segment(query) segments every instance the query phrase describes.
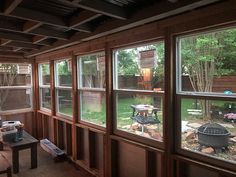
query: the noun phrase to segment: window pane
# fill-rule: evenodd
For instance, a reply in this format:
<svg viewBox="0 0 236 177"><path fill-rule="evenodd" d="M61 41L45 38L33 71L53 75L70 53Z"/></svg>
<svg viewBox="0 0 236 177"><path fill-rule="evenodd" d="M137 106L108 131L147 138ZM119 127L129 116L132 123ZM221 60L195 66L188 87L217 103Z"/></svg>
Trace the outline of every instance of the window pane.
<svg viewBox="0 0 236 177"><path fill-rule="evenodd" d="M208 155L229 161L236 163L236 159L233 157L236 153L236 102L228 101L222 101L195 99L181 99L181 119L182 124L181 128L182 136L182 148L188 150L203 154Z"/></svg>
<svg viewBox="0 0 236 177"><path fill-rule="evenodd" d="M64 86L71 87L72 79L72 73L71 60L65 60L61 61L57 61L56 64L56 69L57 73L56 71L57 77L56 76L57 81L56 79L57 86Z"/></svg>
<svg viewBox="0 0 236 177"><path fill-rule="evenodd" d="M117 128L131 133L160 141L162 141L163 133L162 134L163 120L162 116L163 114L163 98L160 96L147 95L137 94L123 93L119 93L117 96L117 108L116 112L117 116Z"/></svg>
<svg viewBox="0 0 236 177"><path fill-rule="evenodd" d="M70 116L72 116L73 113L72 108L72 94L71 90L58 90L57 93L57 105L58 103L57 111L60 113Z"/></svg>
<svg viewBox="0 0 236 177"><path fill-rule="evenodd" d="M179 67L181 70L181 77L180 88L182 91L203 92L214 92L230 94L236 92L236 86L235 82L236 78L236 44L236 29L229 29L225 30L186 37L181 38L179 41L179 53L181 64Z"/></svg>
<svg viewBox="0 0 236 177"><path fill-rule="evenodd" d="M40 88L41 100L41 107L48 109L51 109L51 97L50 88Z"/></svg>
<svg viewBox="0 0 236 177"><path fill-rule="evenodd" d="M0 89L0 111L16 110L18 109L31 108L31 89Z"/></svg>
<svg viewBox="0 0 236 177"><path fill-rule="evenodd" d="M153 90L160 91L164 90L164 42L160 42L155 44L138 47L121 50L115 52L117 76L117 84L118 84L116 88L121 89L149 90Z"/></svg>
<svg viewBox="0 0 236 177"><path fill-rule="evenodd" d="M40 83L41 81L40 85L50 85L50 67L49 63L44 63L46 64L41 64L39 65L40 79Z"/></svg>
<svg viewBox="0 0 236 177"><path fill-rule="evenodd" d="M85 91L81 92L81 119L88 122L103 126L105 126L106 120L106 108L105 97L105 93L101 92L94 92Z"/></svg>
<svg viewBox="0 0 236 177"><path fill-rule="evenodd" d="M105 88L105 55L103 54L94 54L96 55L92 55L84 56L80 58L81 62L81 73L82 87L95 88Z"/></svg>
<svg viewBox="0 0 236 177"><path fill-rule="evenodd" d="M31 86L31 66L32 65L23 63L21 64L14 64L4 63L0 63L0 86Z"/></svg>

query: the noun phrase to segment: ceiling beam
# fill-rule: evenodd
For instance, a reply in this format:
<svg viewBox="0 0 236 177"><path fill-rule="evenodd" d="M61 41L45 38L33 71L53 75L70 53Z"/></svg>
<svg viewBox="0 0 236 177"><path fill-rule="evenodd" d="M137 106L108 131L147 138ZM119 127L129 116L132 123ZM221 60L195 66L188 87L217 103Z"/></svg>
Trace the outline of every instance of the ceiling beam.
<svg viewBox="0 0 236 177"><path fill-rule="evenodd" d="M72 16L69 20L69 27L72 28L83 24L88 22L101 16L103 15L101 14L96 13L89 11L82 11L82 12L76 15Z"/></svg>
<svg viewBox="0 0 236 177"><path fill-rule="evenodd" d="M23 24L23 27L22 31L25 32L29 32L36 28L37 28L43 24L40 22L31 21L27 21Z"/></svg>
<svg viewBox="0 0 236 177"><path fill-rule="evenodd" d="M22 48L22 47L18 47L12 50L15 52L19 51L24 48Z"/></svg>
<svg viewBox="0 0 236 177"><path fill-rule="evenodd" d="M24 53L22 52L14 52L14 53L11 51L1 51L0 54L1 59L2 57L5 58L15 58L13 59L18 58L23 59L24 57Z"/></svg>
<svg viewBox="0 0 236 177"><path fill-rule="evenodd" d="M168 0L169 2L174 3L178 1L179 0Z"/></svg>
<svg viewBox="0 0 236 177"><path fill-rule="evenodd" d="M31 24L31 25L28 23L29 21L21 25L16 25L12 22L11 22L4 20L0 20L0 29L5 31L14 32L25 34L27 33L28 34L44 36L51 37L53 38L66 40L70 37L63 32L57 32L53 30L47 29L42 28L44 27L40 27L40 23L39 22L33 23L36 25ZM37 29L36 27L37 25Z"/></svg>
<svg viewBox="0 0 236 177"><path fill-rule="evenodd" d="M115 18L123 20L127 19L127 14L123 8L119 6L115 5L111 3L106 2L102 0L95 0L97 1L91 0L80 0L79 2L77 1L59 0L60 1L67 4L72 5L73 5L76 7L82 8L86 10L87 10L101 14L109 16Z"/></svg>
<svg viewBox="0 0 236 177"><path fill-rule="evenodd" d="M0 38L2 38L16 41L20 41L30 43L32 43L32 37L29 36L25 34L23 35L24 34L20 34L12 32L4 31L0 31Z"/></svg>
<svg viewBox="0 0 236 177"><path fill-rule="evenodd" d="M122 31L142 25L155 21L163 19L171 16L176 15L193 10L194 9L219 1L220 0L182 0L177 3L173 3L171 4L167 1L161 1L147 8L143 9L139 11L135 14L131 18L124 21L113 19L104 23L104 24L96 28L96 30L90 34L88 33L81 34L81 33L75 35L69 40L65 42L63 41L59 41L55 42L53 46L47 47L46 46L41 48L41 49L36 52L31 52L27 54L27 57L33 57L33 56L41 54L73 45L77 44L81 42L90 40L105 36L111 34Z"/></svg>
<svg viewBox="0 0 236 177"><path fill-rule="evenodd" d="M80 31L80 26L78 26L75 28L70 28L67 22L68 19L63 19L65 18L60 17L47 13L30 9L25 8L21 7L19 7L15 9L9 16L22 19L27 20L38 22L40 22L44 24L50 25L62 28L68 28L68 30L72 29ZM83 31L84 30L84 26L81 30ZM86 25L85 23L84 25ZM89 32L91 32L90 30Z"/></svg>
<svg viewBox="0 0 236 177"><path fill-rule="evenodd" d="M48 38L45 36L34 36L32 40L34 44L42 41Z"/></svg>
<svg viewBox="0 0 236 177"><path fill-rule="evenodd" d="M0 46L0 51L12 51L14 49L12 47L2 46Z"/></svg>
<svg viewBox="0 0 236 177"><path fill-rule="evenodd" d="M16 47L18 47L30 49L39 49L43 46L41 45L35 44L31 44L22 42L11 41L13 42L8 43L7 46Z"/></svg>
<svg viewBox="0 0 236 177"><path fill-rule="evenodd" d="M63 40L68 40L70 36L71 35L66 34L68 33L56 31L52 29L44 27L40 27L35 29L30 32L31 34L40 35L47 36L53 38L55 38Z"/></svg>
<svg viewBox="0 0 236 177"><path fill-rule="evenodd" d="M22 1L23 0L5 0L4 2L4 6L3 13L6 15L10 14Z"/></svg>
<svg viewBox="0 0 236 177"><path fill-rule="evenodd" d="M11 42L11 40L3 39L0 40L0 45L3 46Z"/></svg>

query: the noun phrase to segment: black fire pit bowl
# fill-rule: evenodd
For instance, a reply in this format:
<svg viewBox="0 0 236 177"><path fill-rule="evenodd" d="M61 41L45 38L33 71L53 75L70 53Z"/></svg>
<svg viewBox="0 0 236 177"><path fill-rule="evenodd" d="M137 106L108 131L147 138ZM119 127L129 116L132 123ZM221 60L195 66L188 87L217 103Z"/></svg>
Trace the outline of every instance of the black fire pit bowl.
<svg viewBox="0 0 236 177"><path fill-rule="evenodd" d="M220 148L227 147L229 143L229 136L230 134L228 130L224 127L216 123L206 123L198 128L198 141L200 145L209 146L215 148Z"/></svg>

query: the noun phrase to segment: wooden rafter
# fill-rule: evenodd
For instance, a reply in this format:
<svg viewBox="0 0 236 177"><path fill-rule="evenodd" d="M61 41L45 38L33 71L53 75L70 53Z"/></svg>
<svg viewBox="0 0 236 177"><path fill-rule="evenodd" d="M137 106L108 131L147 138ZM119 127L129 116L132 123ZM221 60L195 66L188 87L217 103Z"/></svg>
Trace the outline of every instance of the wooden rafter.
<svg viewBox="0 0 236 177"><path fill-rule="evenodd" d="M17 41L19 41L31 43L32 41L32 37L29 36L25 34L25 35L12 32L4 31L0 31L0 37L6 39Z"/></svg>
<svg viewBox="0 0 236 177"><path fill-rule="evenodd" d="M69 36L62 32L58 32L53 30L42 28L44 27L40 27L40 23L39 22L35 22L35 25L31 24L31 26L28 22L28 21L22 25L15 25L14 23L7 21L1 20L0 23L0 29L5 31L14 32L25 34L26 33L28 34L37 35L51 37L59 39L67 40ZM26 24L27 22L27 26ZM36 27L37 25L37 29Z"/></svg>
<svg viewBox="0 0 236 177"><path fill-rule="evenodd" d="M72 29L80 31L80 27L81 26L76 26L76 28L70 28L67 22L67 19L65 19L61 17L56 16L48 13L46 13L39 11L29 9L21 7L17 7L9 16L10 16L26 20L34 21L43 23L44 24L50 25L62 28L65 28ZM84 26L83 27L81 30L84 31ZM87 31L90 32L92 31ZM82 24L84 25L86 24Z"/></svg>
<svg viewBox="0 0 236 177"><path fill-rule="evenodd" d="M12 51L14 49L12 47L4 46L0 46L0 51Z"/></svg>
<svg viewBox="0 0 236 177"><path fill-rule="evenodd" d="M219 1L220 0L183 0L177 3L174 3L170 6L168 1L162 1L156 4L145 9L139 11L135 14L131 18L124 21L111 19L111 20L106 22L101 26L97 27L95 31L90 34L88 33L80 34L76 34L69 40L65 42L61 41L55 42L53 46L47 47L43 47L39 50L36 52L32 52L28 54L26 54L30 57L34 56L35 53L39 54L50 51L60 48L64 46L68 46L76 44L81 42L90 40L107 35L135 27L158 20L165 18L188 11L193 9Z"/></svg>
<svg viewBox="0 0 236 177"><path fill-rule="evenodd" d="M116 5L100 0L95 0L97 1L91 0L80 0L79 2L77 1L59 0L60 1L66 3L70 5L73 5L80 8L101 14L109 16L115 18L123 20L127 19L127 14L124 9Z"/></svg>
<svg viewBox="0 0 236 177"><path fill-rule="evenodd" d="M44 40L48 38L45 36L34 36L32 40L34 44L35 44Z"/></svg>
<svg viewBox="0 0 236 177"><path fill-rule="evenodd" d="M5 0L4 2L4 6L3 13L6 15L10 14L22 1L23 0Z"/></svg>
<svg viewBox="0 0 236 177"><path fill-rule="evenodd" d="M69 20L69 27L73 28L74 27L81 25L92 20L101 16L101 14L96 13L89 11L82 11L82 12L76 15L72 16Z"/></svg>
<svg viewBox="0 0 236 177"><path fill-rule="evenodd" d="M30 49L39 49L43 46L42 45L34 44L25 43L16 41L13 41L9 43L8 42L7 46L16 47L18 47Z"/></svg>
<svg viewBox="0 0 236 177"><path fill-rule="evenodd" d="M37 28L43 24L40 22L30 21L26 21L23 26L23 27L22 31L25 32L29 32L36 28Z"/></svg>
<svg viewBox="0 0 236 177"><path fill-rule="evenodd" d="M1 39L0 41L0 45L3 46L11 42L11 40L5 39Z"/></svg>

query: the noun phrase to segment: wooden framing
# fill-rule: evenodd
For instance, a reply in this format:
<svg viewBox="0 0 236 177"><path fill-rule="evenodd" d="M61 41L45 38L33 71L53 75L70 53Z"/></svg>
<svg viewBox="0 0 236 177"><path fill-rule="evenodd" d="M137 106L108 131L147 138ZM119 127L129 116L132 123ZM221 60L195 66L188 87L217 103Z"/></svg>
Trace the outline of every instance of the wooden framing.
<svg viewBox="0 0 236 177"><path fill-rule="evenodd" d="M71 40L71 46L61 47L61 43L57 43L58 49L53 51L35 56L35 69L39 63L46 62L50 62L51 80L52 112L49 113L39 109L38 102L39 95L37 82L34 87L37 101L35 108L37 123L37 133L38 138L47 137L52 133L52 141L60 147L65 149L73 162L85 169L96 176L101 177L128 177L132 176L149 177L192 177L196 176L196 170L201 174L205 174L211 177L219 176L226 177L231 177L235 176L235 164L186 151L180 148L180 120L178 116L179 111L178 102L179 98L175 92L176 84L175 74L176 72L175 65L176 48L175 43L176 36L184 34L189 34L194 32L215 29L223 27L235 26L236 22L235 5L235 1L229 0L207 7L143 25L124 31L118 32L117 26L114 26L118 33L114 34L106 33L104 28L104 36L95 40L83 41L77 44L79 38ZM164 115L165 119L163 127L164 131L164 142L159 142L136 136L129 133L120 131L115 128L114 102L113 77L113 71L112 50L119 48L155 41L162 38L165 42L165 72ZM80 121L80 112L79 107L80 101L77 83L77 56L105 50L106 66L106 129L101 127ZM55 91L54 62L63 58L72 58L72 66L73 80L72 84L73 104L73 120L69 120L61 115L56 115ZM38 72L36 68L34 78L38 82ZM201 96L198 98L214 98L214 96ZM14 60L4 57L3 61L12 61ZM29 60L20 58L13 61L23 61ZM93 13L84 16L93 18ZM235 96L226 98L235 101ZM74 20L70 25L80 23ZM52 122L49 127L48 121ZM77 4L74 0L72 3Z"/></svg>

